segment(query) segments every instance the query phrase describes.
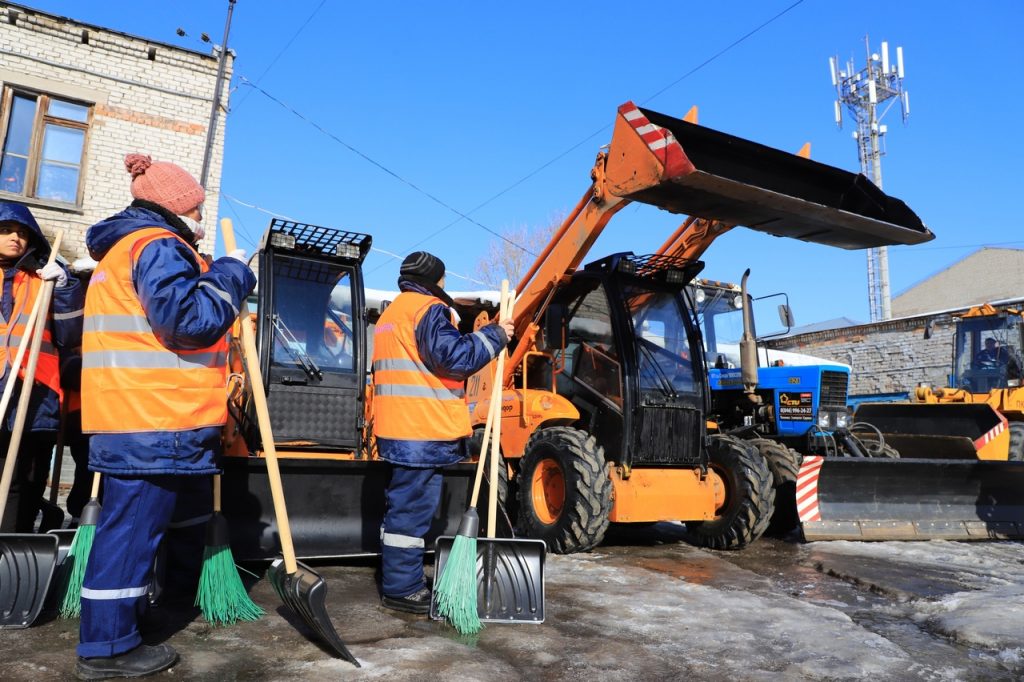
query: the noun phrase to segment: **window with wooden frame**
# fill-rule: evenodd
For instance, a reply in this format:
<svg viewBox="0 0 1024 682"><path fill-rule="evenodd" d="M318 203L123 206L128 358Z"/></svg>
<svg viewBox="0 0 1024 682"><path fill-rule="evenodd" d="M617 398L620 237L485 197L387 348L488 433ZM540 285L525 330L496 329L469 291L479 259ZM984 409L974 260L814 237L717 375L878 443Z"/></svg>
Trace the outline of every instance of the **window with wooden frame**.
<svg viewBox="0 0 1024 682"><path fill-rule="evenodd" d="M81 206L83 171L93 109L91 104L10 86L3 89L0 116L0 197L7 195L77 206Z"/></svg>

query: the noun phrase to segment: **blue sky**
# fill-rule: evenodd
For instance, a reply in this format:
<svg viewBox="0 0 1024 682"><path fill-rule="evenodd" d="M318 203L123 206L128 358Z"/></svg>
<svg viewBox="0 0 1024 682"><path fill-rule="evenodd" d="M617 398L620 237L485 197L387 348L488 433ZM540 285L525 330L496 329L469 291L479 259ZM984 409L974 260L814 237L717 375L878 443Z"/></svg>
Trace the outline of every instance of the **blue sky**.
<svg viewBox="0 0 1024 682"><path fill-rule="evenodd" d="M904 48L911 115L906 127L892 111L882 165L885 191L908 202L938 237L927 245L890 248L890 278L895 295L984 245L1024 249L1018 201L1024 187L1021 72L1024 68L1024 3L1014 0L959 2L945 0L888 2L871 11L828 0L737 0L727 3L667 2L395 2L355 3L315 0L274 3L237 0L229 44L237 53L221 190L232 198L307 222L372 233L376 249L366 260L369 287L392 288L400 262L385 254L428 249L447 261L450 289L481 288L450 274L472 275L494 233L519 225L542 226L571 208L586 191L595 154L609 140L617 106L628 100L680 118L695 103L703 125L793 152L810 140L814 159L854 171L860 170L851 127L835 128L827 57L837 54L863 67L865 34L877 52L882 39ZM748 266L755 295L787 291L799 325L842 316L868 320L865 255L736 229L719 239L705 255L707 277L736 281ZM218 43L222 37L227 0L70 2L40 0L29 4L40 9L181 46L203 49L196 36L205 31ZM613 219L590 253L594 258L615 251L653 252L681 219L650 206L633 204ZM221 197L220 211L255 243L270 219L266 214ZM242 76L302 115L304 120L242 81ZM452 208L473 218L461 221ZM174 35L180 25L191 37Z"/></svg>

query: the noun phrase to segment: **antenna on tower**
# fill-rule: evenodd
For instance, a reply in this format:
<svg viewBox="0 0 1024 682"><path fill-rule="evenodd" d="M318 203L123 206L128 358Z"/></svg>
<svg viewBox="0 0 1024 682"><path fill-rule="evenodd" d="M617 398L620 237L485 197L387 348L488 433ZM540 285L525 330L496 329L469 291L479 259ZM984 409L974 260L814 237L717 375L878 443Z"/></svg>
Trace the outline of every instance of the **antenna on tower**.
<svg viewBox="0 0 1024 682"><path fill-rule="evenodd" d="M898 100L902 119L905 123L909 115L909 95L903 86L904 68L902 47L896 47L896 65L890 65L888 42L882 41L880 53L871 53L869 39L865 37L866 65L858 71L852 60L847 62L844 70L837 71L839 61L837 56L829 58L831 76L837 95L834 105L836 123L840 129L843 125L842 111L845 106L856 124L853 136L857 143L861 170L878 188L882 189L881 156L885 154L884 140L888 127L879 123ZM891 319L891 311L887 248L880 247L868 250L867 261L870 317L872 322Z"/></svg>

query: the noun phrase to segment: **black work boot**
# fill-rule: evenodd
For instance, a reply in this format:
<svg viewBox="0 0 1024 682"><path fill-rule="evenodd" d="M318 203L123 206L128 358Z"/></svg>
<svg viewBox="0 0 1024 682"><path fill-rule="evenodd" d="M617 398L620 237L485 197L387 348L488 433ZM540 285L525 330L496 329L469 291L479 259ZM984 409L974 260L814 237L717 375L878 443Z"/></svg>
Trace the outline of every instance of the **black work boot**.
<svg viewBox="0 0 1024 682"><path fill-rule="evenodd" d="M89 658L79 658L76 670L76 678L83 680L98 680L114 678L122 678L141 677L167 669L177 662L178 654L171 646L164 644L152 646L143 644L125 653L111 657Z"/></svg>
<svg viewBox="0 0 1024 682"><path fill-rule="evenodd" d="M384 607L400 611L417 614L426 614L430 611L431 597L431 591L425 587L410 595L403 597L391 597L386 595L382 596L381 602Z"/></svg>

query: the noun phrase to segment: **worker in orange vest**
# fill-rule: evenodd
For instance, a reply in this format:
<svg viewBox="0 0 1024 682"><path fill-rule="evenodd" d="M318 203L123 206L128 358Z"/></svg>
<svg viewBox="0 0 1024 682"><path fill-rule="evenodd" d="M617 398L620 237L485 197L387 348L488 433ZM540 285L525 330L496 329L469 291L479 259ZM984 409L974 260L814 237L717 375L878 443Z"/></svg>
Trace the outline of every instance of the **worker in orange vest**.
<svg viewBox="0 0 1024 682"><path fill-rule="evenodd" d="M83 431L90 434L89 469L103 473L103 506L83 584L77 675L83 679L146 675L172 666L179 656L168 644L142 645L137 614L145 606L155 556L162 537L171 525L193 529L200 539L196 552L178 553L179 560L192 560L198 578L204 523L210 513L211 475L218 472L222 425L226 422L227 332L256 281L241 249L207 264L195 247L205 192L195 179L180 166L132 153L125 158L134 202L125 210L90 227L85 240L92 256L98 260L86 297L82 365Z"/></svg>
<svg viewBox="0 0 1024 682"><path fill-rule="evenodd" d="M373 359L373 428L380 457L391 464L391 476L387 491L387 507L382 530L382 606L419 615L429 612L431 593L425 582L423 567L425 536L441 500L442 468L466 458L466 437L472 434L469 412L464 396L464 381L501 353L513 334L513 323L505 319L463 336L452 322L452 299L443 291L445 270L442 260L426 252L414 252L402 262L398 284L401 292L380 316L375 328Z"/></svg>
<svg viewBox="0 0 1024 682"><path fill-rule="evenodd" d="M21 382L25 366L15 372L13 368L16 352L34 303L44 280L53 280L55 284L52 306L47 315L29 408L17 456L16 467L0 532L32 533L41 506L60 419L61 382L59 366L62 356L81 343L83 290L76 278L70 277L62 265L55 263L45 266L51 248L29 208L14 202L0 202L0 362L0 391L12 380ZM4 464L16 415L16 409L10 409L6 415L0 415L0 468ZM25 387L15 387L14 397Z"/></svg>

